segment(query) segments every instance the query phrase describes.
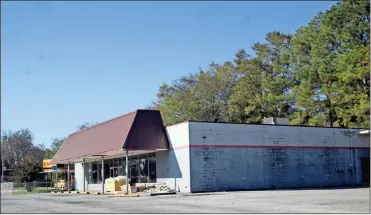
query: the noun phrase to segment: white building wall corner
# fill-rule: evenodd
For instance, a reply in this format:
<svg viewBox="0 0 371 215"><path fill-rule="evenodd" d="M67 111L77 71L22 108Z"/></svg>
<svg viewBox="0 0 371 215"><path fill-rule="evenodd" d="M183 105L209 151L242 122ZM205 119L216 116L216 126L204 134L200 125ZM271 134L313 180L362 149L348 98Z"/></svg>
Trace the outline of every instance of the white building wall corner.
<svg viewBox="0 0 371 215"><path fill-rule="evenodd" d="M188 156L189 170L188 168L189 174L188 178L189 182L189 188L188 192L192 192L192 165L191 148L191 131L190 129L191 123L188 123L188 129L187 127L188 131Z"/></svg>
<svg viewBox="0 0 371 215"><path fill-rule="evenodd" d="M74 164L75 168L75 190L81 192L83 192L84 190L84 180L85 180L85 191L87 191L88 189L88 183L87 179L88 171L88 166L86 162L85 164L81 162L80 162ZM83 167L84 169L85 167L85 179L84 177Z"/></svg>
<svg viewBox="0 0 371 215"><path fill-rule="evenodd" d="M179 192L190 192L190 171L189 136L189 125L188 121L183 123L177 124L166 128L170 146L170 150L168 151L156 152L156 158L157 184L165 184L171 188L175 189Z"/></svg>
<svg viewBox="0 0 371 215"><path fill-rule="evenodd" d="M78 191L82 191L83 189L83 168L82 163L76 163L74 164L75 178L75 190Z"/></svg>

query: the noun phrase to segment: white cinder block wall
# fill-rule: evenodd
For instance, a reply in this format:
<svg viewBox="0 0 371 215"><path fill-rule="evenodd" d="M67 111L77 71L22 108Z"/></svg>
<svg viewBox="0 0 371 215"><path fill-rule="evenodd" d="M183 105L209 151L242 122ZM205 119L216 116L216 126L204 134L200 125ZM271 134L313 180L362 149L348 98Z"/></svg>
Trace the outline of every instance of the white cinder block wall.
<svg viewBox="0 0 371 215"><path fill-rule="evenodd" d="M76 163L74 164L75 176L75 190L77 191L81 191L79 192L83 191L83 185L84 181L82 180L84 180L83 175L83 164L81 163Z"/></svg>
<svg viewBox="0 0 371 215"><path fill-rule="evenodd" d="M189 122L190 147L190 176L191 192L204 191L233 190L259 189L264 188L327 186L361 184L361 174L360 157L369 157L369 137L360 136L356 133L360 130L354 130L355 133L349 135L349 129L318 128L286 126L258 125L212 123Z"/></svg>
<svg viewBox="0 0 371 215"><path fill-rule="evenodd" d="M82 164L84 163L78 162L80 163L75 163L75 187L76 191L80 191L80 192L84 191L84 179L85 181L85 191L88 191L88 182L87 180L88 174L89 169L87 163L85 165ZM85 180L84 177L84 173L83 171L84 165L85 166ZM94 185L93 187L90 187L91 189L89 189L90 191L93 188L95 189ZM101 189L100 187L99 189Z"/></svg>
<svg viewBox="0 0 371 215"><path fill-rule="evenodd" d="M170 151L156 152L156 165L157 183L161 184L165 184L170 187L180 192L190 192L190 162L189 139L189 125L188 121L183 123L177 124L166 128L168 136L170 147Z"/></svg>

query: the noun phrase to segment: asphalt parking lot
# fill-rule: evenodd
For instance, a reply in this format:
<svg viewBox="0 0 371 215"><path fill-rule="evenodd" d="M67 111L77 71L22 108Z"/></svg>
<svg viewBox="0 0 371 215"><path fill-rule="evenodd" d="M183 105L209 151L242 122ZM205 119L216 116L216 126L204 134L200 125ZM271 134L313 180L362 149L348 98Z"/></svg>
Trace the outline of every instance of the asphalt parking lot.
<svg viewBox="0 0 371 215"><path fill-rule="evenodd" d="M262 191L227 192L180 195L154 196L149 196L125 198L110 198L100 195L64 194L39 194L13 195L4 191L1 196L1 213L370 213L369 194L369 188L353 188L354 189L286 190Z"/></svg>

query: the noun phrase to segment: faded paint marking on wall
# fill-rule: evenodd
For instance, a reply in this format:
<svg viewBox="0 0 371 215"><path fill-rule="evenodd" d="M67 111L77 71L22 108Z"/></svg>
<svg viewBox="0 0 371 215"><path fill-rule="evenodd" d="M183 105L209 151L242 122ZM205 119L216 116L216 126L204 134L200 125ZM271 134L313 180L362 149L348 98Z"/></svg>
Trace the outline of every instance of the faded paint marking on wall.
<svg viewBox="0 0 371 215"><path fill-rule="evenodd" d="M364 149L366 150L371 148L369 147L356 147L348 146L350 147L334 146L298 146L300 145L295 146L275 145L197 145L193 144L191 145L187 145L175 147L171 148L171 150L178 150L192 148L210 148L208 149L216 148L214 149L221 148L229 149L236 148L247 148L268 149L281 149L279 148L286 149L324 149L324 150L328 149L332 150L341 149Z"/></svg>
<svg viewBox="0 0 371 215"><path fill-rule="evenodd" d="M260 126L244 124L199 123L194 122L190 124L190 146L176 146L173 150L189 147L191 159L191 192L204 191L242 190L293 187L309 187L332 186L362 184L360 158L370 156L370 150L369 137L364 137L356 134L357 130L333 128L316 128L281 126Z"/></svg>
<svg viewBox="0 0 371 215"><path fill-rule="evenodd" d="M361 157L360 151L367 151L368 153L364 155L369 157L369 150L345 150L339 149L335 150L303 149L240 149L236 148L224 149L216 149L199 148L195 149L191 149L191 158L192 160L191 173L192 192L201 191L242 190L268 188L299 187L328 186L360 184L360 166L359 157ZM356 154L352 156L350 152L354 152Z"/></svg>

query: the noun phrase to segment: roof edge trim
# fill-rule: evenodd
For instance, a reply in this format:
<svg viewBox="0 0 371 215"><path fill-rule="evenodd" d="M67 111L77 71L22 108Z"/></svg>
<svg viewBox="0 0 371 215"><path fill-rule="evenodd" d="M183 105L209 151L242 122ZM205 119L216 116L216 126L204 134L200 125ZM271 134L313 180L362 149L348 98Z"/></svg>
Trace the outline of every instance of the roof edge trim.
<svg viewBox="0 0 371 215"><path fill-rule="evenodd" d="M369 129L367 128L360 128L342 127L334 127L316 126L296 125L290 125L272 124L266 124L248 123L242 123L224 122L218 122L202 121L192 120L188 120L183 122L198 123L203 123L220 124L225 124L242 125L252 125L267 126L271 126L294 127L311 128L320 128L337 129L358 129L360 130L365 129ZM179 124L181 123L176 123ZM176 125L175 123L174 125Z"/></svg>
<svg viewBox="0 0 371 215"><path fill-rule="evenodd" d="M70 160L80 159L84 159L83 158L88 156L92 156L96 154L109 152L113 151L122 150L122 148L118 148L120 149L116 149L105 151L92 154L88 154L80 156L81 157L73 158L69 158L61 160L58 160L58 162L62 162Z"/></svg>
<svg viewBox="0 0 371 215"><path fill-rule="evenodd" d="M168 127L170 127L185 123L190 122L192 121L188 120L185 120L187 121L184 121L172 124L165 126L164 125L165 129Z"/></svg>

